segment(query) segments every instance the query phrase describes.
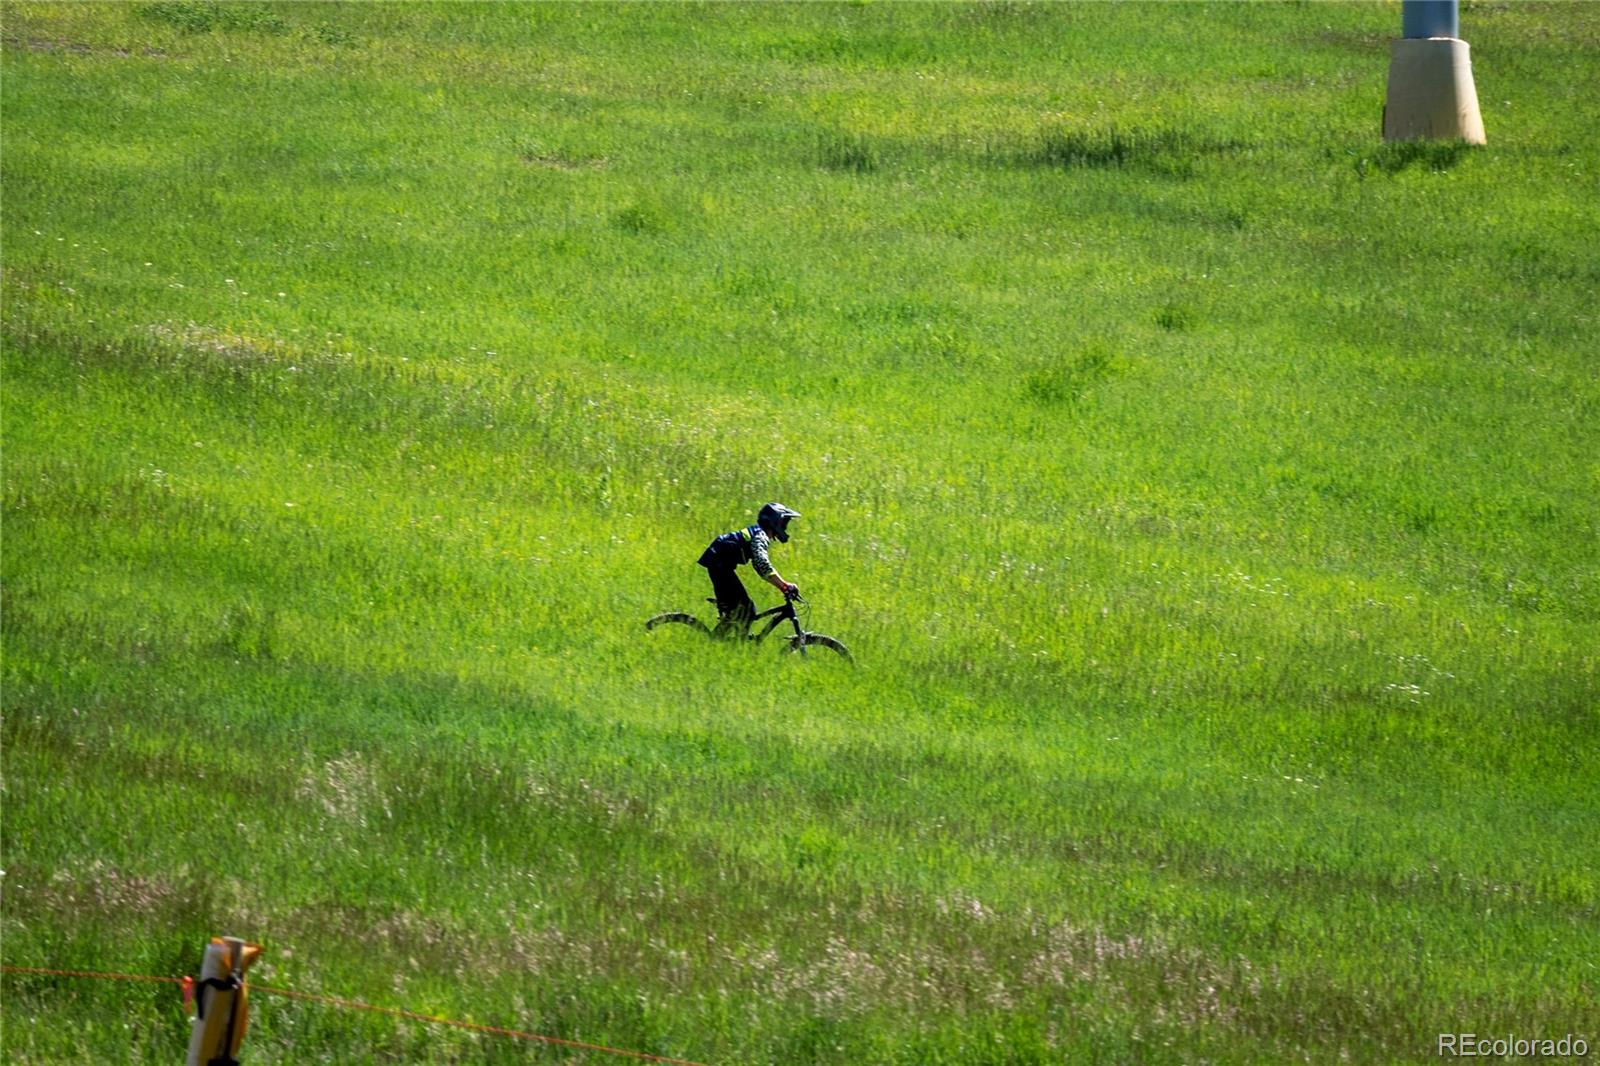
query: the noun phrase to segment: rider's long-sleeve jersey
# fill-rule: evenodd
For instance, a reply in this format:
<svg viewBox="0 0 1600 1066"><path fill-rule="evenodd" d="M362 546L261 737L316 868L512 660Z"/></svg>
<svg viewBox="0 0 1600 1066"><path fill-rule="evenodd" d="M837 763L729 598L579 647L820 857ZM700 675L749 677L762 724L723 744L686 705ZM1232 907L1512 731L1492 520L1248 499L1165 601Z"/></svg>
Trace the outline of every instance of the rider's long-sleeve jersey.
<svg viewBox="0 0 1600 1066"><path fill-rule="evenodd" d="M756 524L746 528L721 535L714 539L699 559L700 565L708 567L733 567L749 562L758 575L764 579L770 578L775 572L769 557L770 540L767 533Z"/></svg>
<svg viewBox="0 0 1600 1066"><path fill-rule="evenodd" d="M766 532L758 527L750 527L750 543L751 565L758 575L764 579L771 577L774 572L774 568L769 559L769 538Z"/></svg>

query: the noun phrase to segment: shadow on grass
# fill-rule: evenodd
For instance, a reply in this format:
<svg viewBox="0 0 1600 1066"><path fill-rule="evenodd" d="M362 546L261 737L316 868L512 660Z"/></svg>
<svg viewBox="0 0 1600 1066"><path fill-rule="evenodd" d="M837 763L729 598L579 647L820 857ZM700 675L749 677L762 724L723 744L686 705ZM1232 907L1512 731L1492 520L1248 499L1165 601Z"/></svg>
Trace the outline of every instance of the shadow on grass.
<svg viewBox="0 0 1600 1066"><path fill-rule="evenodd" d="M1057 128L1043 130L1007 160L1013 165L1075 169L1129 169L1171 177L1185 178L1193 176L1202 158L1232 153L1250 147L1244 142L1189 130L1155 126L1124 128L1113 125L1102 128Z"/></svg>
<svg viewBox="0 0 1600 1066"><path fill-rule="evenodd" d="M1361 156L1356 160L1355 168L1359 176L1364 177L1376 172L1392 176L1414 166L1423 167L1433 172L1441 173L1455 168L1474 147L1462 141L1405 141L1384 143L1372 152Z"/></svg>

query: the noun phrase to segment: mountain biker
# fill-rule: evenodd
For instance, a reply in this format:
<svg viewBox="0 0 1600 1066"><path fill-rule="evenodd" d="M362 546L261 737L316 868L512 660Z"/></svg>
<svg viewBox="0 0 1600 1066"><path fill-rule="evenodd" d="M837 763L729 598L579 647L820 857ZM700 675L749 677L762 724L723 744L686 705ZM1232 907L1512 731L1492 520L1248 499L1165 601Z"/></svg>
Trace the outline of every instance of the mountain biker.
<svg viewBox="0 0 1600 1066"><path fill-rule="evenodd" d="M735 568L749 562L757 574L791 598L798 594L798 586L785 580L775 570L769 558L770 541L788 542L788 523L800 514L774 501L761 507L755 524L716 536L697 561L708 571L720 617L713 635L724 636L732 632L743 632L755 617L755 607Z"/></svg>

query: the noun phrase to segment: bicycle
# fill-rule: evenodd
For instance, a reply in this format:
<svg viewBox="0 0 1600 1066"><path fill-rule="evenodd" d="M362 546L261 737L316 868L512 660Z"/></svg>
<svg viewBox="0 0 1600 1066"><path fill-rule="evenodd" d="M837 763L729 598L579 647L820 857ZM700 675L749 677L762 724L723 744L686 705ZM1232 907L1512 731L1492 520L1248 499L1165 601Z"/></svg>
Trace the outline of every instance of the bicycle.
<svg viewBox="0 0 1600 1066"><path fill-rule="evenodd" d="M783 649L787 652L797 652L804 656L809 648L823 648L836 653L848 662L853 663L853 656L843 643L833 637L809 631L802 627L796 607L797 603L807 608L808 621L810 604L796 592L781 605L760 612L746 622L742 633L733 639L759 643L785 621L791 622L795 634L785 639ZM725 617L719 618L717 630L713 630L693 614L686 612L665 612L648 619L645 624L646 630L653 630L662 625L672 623L685 625L713 639L736 624ZM752 632L755 623L767 619L765 626ZM708 598L706 602L716 604L715 598Z"/></svg>

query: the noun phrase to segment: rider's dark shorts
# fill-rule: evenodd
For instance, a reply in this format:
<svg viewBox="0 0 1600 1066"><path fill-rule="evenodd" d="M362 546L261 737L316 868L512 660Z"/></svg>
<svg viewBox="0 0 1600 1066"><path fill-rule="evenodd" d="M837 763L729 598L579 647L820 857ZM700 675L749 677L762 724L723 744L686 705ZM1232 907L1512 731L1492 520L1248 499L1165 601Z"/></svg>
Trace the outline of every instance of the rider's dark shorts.
<svg viewBox="0 0 1600 1066"><path fill-rule="evenodd" d="M754 604L732 566L710 566L706 568L711 581L719 612L730 619L747 623L756 613Z"/></svg>

